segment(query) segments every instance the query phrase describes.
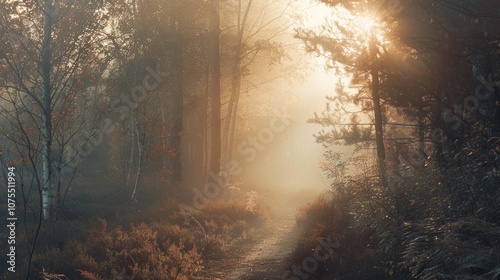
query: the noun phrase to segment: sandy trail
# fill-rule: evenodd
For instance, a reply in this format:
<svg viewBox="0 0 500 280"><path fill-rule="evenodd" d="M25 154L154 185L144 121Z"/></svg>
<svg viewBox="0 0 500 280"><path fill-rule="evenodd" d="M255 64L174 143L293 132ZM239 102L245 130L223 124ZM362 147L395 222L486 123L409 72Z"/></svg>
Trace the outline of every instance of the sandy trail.
<svg viewBox="0 0 500 280"><path fill-rule="evenodd" d="M299 233L295 225L295 212L289 209L281 208L276 211L266 232L264 239L259 240L240 262L237 267L230 271L223 280L247 280L254 279L269 280L280 279L283 272L283 259L290 253L294 246Z"/></svg>

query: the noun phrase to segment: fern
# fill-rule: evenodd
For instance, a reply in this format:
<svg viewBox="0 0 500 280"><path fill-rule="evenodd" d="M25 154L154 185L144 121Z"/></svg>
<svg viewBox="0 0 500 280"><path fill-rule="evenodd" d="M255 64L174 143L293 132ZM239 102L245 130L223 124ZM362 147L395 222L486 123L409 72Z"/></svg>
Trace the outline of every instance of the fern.
<svg viewBox="0 0 500 280"><path fill-rule="evenodd" d="M436 279L435 275L440 275L437 279L497 279L500 274L500 252L499 248L500 236L500 226L472 218L468 218L439 225L430 220L426 224L416 225L407 228L406 238L404 243L403 258L413 277L420 279Z"/></svg>
<svg viewBox="0 0 500 280"><path fill-rule="evenodd" d="M79 270L78 270L83 278L89 280L105 280L105 279L99 276L95 273L87 271Z"/></svg>

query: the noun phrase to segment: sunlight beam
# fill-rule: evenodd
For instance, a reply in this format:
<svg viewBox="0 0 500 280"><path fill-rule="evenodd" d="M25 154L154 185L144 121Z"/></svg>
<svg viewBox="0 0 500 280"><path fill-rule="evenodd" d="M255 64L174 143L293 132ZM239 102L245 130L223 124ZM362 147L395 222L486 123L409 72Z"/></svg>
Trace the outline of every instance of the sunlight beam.
<svg viewBox="0 0 500 280"><path fill-rule="evenodd" d="M361 25L361 29L362 27L363 31L368 32L373 31L371 30L375 27L376 21L373 17L362 17L360 21Z"/></svg>

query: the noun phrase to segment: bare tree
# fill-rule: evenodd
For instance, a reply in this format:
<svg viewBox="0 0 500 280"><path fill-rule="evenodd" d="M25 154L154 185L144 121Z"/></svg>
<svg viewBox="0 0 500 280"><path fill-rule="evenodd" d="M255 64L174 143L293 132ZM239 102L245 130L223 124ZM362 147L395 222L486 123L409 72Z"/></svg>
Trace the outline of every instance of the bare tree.
<svg viewBox="0 0 500 280"><path fill-rule="evenodd" d="M224 117L223 136L223 145L224 163L230 161L232 157L240 97L242 89L249 88L244 83L246 77L251 76L251 69L262 62L263 57L267 60L262 64L273 65L279 63L281 59L286 55L286 48L280 41L279 37L290 31L290 28L295 22L286 18L286 14L290 12L292 6L295 0L289 0L274 2L255 0L236 0L228 3L228 11L226 11L232 18L236 17L236 24L230 21L229 26L224 29L224 43L229 46L230 51L226 54L231 57L229 69L230 83L230 91L227 104L227 110Z"/></svg>
<svg viewBox="0 0 500 280"><path fill-rule="evenodd" d="M73 114L79 105L82 110L86 106L77 98L89 88L91 84L81 82L84 77L94 80L97 78L89 73L97 69L90 69L95 62L103 63L97 53L100 48L96 47L101 39L97 34L98 28L102 27L106 19L106 10L101 10L101 2L73 3L48 0L43 2L33 1L3 3L0 28L9 39L0 45L0 53L3 58L1 65L3 72L0 82L0 87L6 94L3 105L6 110L12 109L23 112L30 120L29 124L26 119L18 119L18 130L34 125L34 129L40 134L42 175L39 187L41 191L43 215L44 219L53 219L54 201L55 163L56 157L61 157L66 151L58 149L59 156L54 156L54 145L55 135L64 136L62 142L55 143L65 146L79 134L73 129L69 133L64 132L64 126L74 120L72 116L81 116L85 114ZM85 127L80 124L88 120L81 120L72 124L81 129ZM80 15L76 22L73 18L76 14ZM25 147L34 147L26 143Z"/></svg>

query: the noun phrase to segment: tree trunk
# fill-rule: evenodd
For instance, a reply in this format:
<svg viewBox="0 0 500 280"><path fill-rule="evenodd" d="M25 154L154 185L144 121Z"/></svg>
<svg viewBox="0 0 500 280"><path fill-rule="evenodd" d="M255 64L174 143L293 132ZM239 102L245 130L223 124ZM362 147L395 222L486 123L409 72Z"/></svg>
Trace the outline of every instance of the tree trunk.
<svg viewBox="0 0 500 280"><path fill-rule="evenodd" d="M210 167L210 171L214 176L218 176L220 171L221 147L221 142L220 99L221 90L220 81L221 77L220 70L220 28L219 5L219 0L211 0L210 27L211 32L210 37L210 56L211 78L211 148Z"/></svg>
<svg viewBox="0 0 500 280"><path fill-rule="evenodd" d="M181 156L183 123L184 105L183 92L182 73L182 66L181 55L182 51L179 42L174 42L171 47L171 63L173 79L173 94L174 102L172 110L173 122L171 138L172 151L171 152L171 166L170 168L172 172L171 182L174 187L180 187L182 183Z"/></svg>
<svg viewBox="0 0 500 280"><path fill-rule="evenodd" d="M234 135L234 131L237 113L237 103L239 100L240 88L241 84L240 63L240 46L238 46L236 53L236 58L235 64L233 68L233 74L230 99L228 104L228 108L227 115L225 119L224 132L224 140L225 145L224 158L224 164L231 160L233 147L232 144Z"/></svg>
<svg viewBox="0 0 500 280"><path fill-rule="evenodd" d="M140 132L139 122L136 120L134 120L136 136L137 136L137 148L138 154L137 171L133 191L131 197L131 201L135 203L136 201L137 203L137 198L138 190L140 186L140 182L143 170L144 152L144 146L143 139L141 139Z"/></svg>
<svg viewBox="0 0 500 280"><path fill-rule="evenodd" d="M232 120L230 124L228 139L228 147L227 154L226 163L230 161L232 158L232 154L234 146L235 129L237 120L240 92L240 84L238 84L237 94L235 98L233 109L232 116L231 115ZM237 82L240 83L240 81Z"/></svg>
<svg viewBox="0 0 500 280"><path fill-rule="evenodd" d="M167 120L165 103L162 98L160 98L161 114L162 128L161 141L164 153L168 153L168 143L167 139L168 131L168 125ZM163 181L167 182L169 178L168 174L169 170L168 161L168 157L163 156L165 157L162 157L162 170L163 168L162 177L162 181Z"/></svg>
<svg viewBox="0 0 500 280"><path fill-rule="evenodd" d="M419 150L418 157L419 155L418 164L418 168L423 167L425 158L425 113L424 111L423 104L419 104L418 113L418 132Z"/></svg>
<svg viewBox="0 0 500 280"><path fill-rule="evenodd" d="M372 67L371 71L372 83L371 90L372 88L372 98L374 109L375 121L376 143L378 163L379 170L382 182L384 186L387 186L387 183L385 179L385 150L383 136L383 126L382 111L380 102L379 83L379 73L377 63L377 54L376 39L374 34L372 32L370 42L370 50L372 62Z"/></svg>
<svg viewBox="0 0 500 280"><path fill-rule="evenodd" d="M52 155L51 148L52 138L51 107L51 67L52 51L51 49L52 39L53 13L52 0L47 0L44 8L45 18L43 39L42 48L42 76L43 82L42 97L43 124L42 128L43 144L43 162L42 160L43 172L42 201L43 218L46 220L51 219L51 209L53 204L52 173Z"/></svg>
<svg viewBox="0 0 500 280"><path fill-rule="evenodd" d="M209 166L210 155L209 150L209 137L208 133L211 121L209 117L209 109L208 111L209 103L209 97L211 92L210 89L210 67L211 66L207 65L205 75L205 90L203 98L202 121L203 119L203 140L202 151L203 155L202 170L202 176L201 178L202 182L206 182L207 178L208 178Z"/></svg>
<svg viewBox="0 0 500 280"><path fill-rule="evenodd" d="M136 135L135 130L135 125L136 124L132 123L131 135L130 150L130 154L128 164L126 167L127 171L123 171L125 172L125 185L124 187L126 192L127 192L131 189L128 188L132 185L132 174L133 164L135 161L135 155L136 143L135 139Z"/></svg>
<svg viewBox="0 0 500 280"><path fill-rule="evenodd" d="M234 139L237 116L239 97L241 90L242 68L241 70L242 56L242 47L245 28L248 16L253 0L249 1L245 10L243 17L241 17L242 9L242 1L240 0L238 2L237 35L238 39L235 52L235 59L233 69L233 74L230 99L228 105L228 110L225 122L224 129L225 144L224 163L226 163L230 161L232 157Z"/></svg>
<svg viewBox="0 0 500 280"><path fill-rule="evenodd" d="M56 177L56 193L55 191L56 200L54 204L54 209L55 211L53 215L56 219L60 219L62 215L62 197L61 199L62 180L61 176L62 176L61 170L62 160L60 156L58 156L57 161L57 166L55 171Z"/></svg>

